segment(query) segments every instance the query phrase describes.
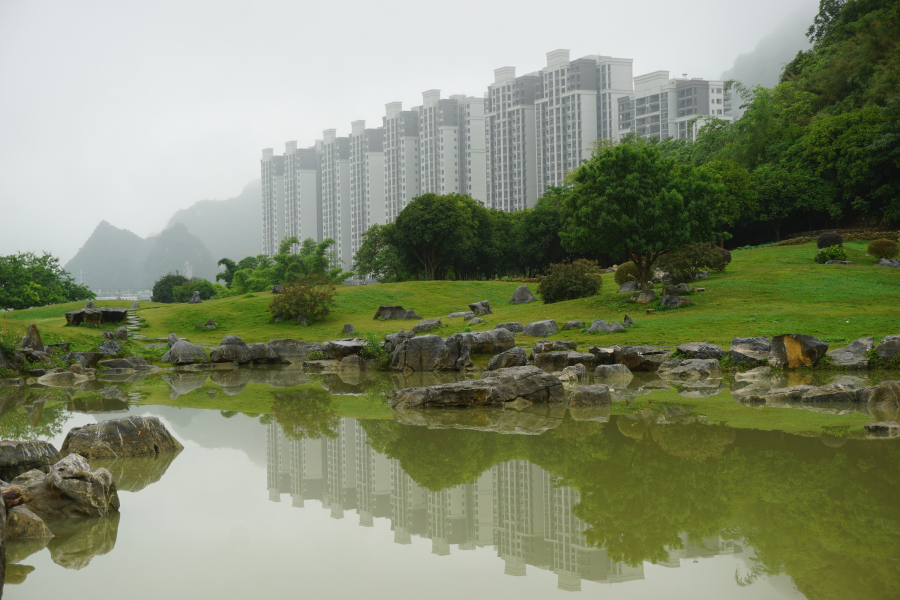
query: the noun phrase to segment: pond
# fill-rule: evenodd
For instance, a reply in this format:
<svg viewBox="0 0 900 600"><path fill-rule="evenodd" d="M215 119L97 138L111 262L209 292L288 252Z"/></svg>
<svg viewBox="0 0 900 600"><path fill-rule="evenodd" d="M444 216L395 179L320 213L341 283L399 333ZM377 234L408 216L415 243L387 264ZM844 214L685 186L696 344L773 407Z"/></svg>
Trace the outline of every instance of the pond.
<svg viewBox="0 0 900 600"><path fill-rule="evenodd" d="M112 518L51 524L56 536L48 543L8 543L7 598L157 598L161 597L228 598L286 594L309 597L431 598L500 597L543 598L575 591L610 598L897 598L900 592L900 442L862 439L839 426L814 436L728 427L672 404L627 414L587 413L539 407L393 416L380 397L390 387L434 383L434 376L362 378L311 375L291 370L238 369L231 371L166 373L120 382L95 382L78 390L25 388L0 390L0 432L5 439L46 438L59 448L69 428L129 414L158 416L185 447L180 455L91 463L111 469L120 492L121 512ZM717 392L731 400L732 381ZM619 400L629 402L640 396L623 393ZM806 407L836 413L842 408ZM640 386L661 385L648 377Z"/></svg>

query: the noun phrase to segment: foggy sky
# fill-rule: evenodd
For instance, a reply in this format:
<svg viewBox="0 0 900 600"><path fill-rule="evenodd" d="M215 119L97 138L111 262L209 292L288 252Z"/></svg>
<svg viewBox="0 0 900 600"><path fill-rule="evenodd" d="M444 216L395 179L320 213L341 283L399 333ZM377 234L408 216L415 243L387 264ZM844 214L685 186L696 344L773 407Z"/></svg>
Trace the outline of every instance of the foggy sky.
<svg viewBox="0 0 900 600"><path fill-rule="evenodd" d="M365 119L370 127L380 126L385 102L402 101L405 109L421 103L421 91L438 88L444 97L459 93L482 96L497 67L516 66L518 75L542 68L547 50L568 48L573 59L591 53L634 59L634 75L666 69L674 76L716 78L788 16L803 10L812 20L818 0L702 0L626 2L582 1L535 3L459 0L446 4L389 0L381 2L271 2L189 1L121 2L0 0L0 255L26 250L52 252L67 262L101 219L146 237L162 229L174 211L202 199L233 197L259 174L260 150L271 146L280 154L289 139L309 146L329 127L347 136L352 120Z"/></svg>

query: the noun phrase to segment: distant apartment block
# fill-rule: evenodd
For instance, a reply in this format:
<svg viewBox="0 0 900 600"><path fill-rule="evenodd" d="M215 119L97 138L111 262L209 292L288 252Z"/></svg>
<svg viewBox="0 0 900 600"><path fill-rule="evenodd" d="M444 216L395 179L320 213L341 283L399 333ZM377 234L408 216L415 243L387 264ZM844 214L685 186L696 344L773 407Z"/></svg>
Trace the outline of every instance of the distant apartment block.
<svg viewBox="0 0 900 600"><path fill-rule="evenodd" d="M322 175L322 203L323 239L332 238L335 242L334 250L337 258L343 261L343 267L348 270L352 264L351 242L351 228L350 141L348 137L337 137L335 128L323 131L320 158L320 167Z"/></svg>
<svg viewBox="0 0 900 600"><path fill-rule="evenodd" d="M297 143L293 141L285 143L284 164L284 188L285 206L283 238L295 237L302 242L307 237L321 242L322 221L321 210L321 177L318 153L315 147L297 149ZM294 247L295 252L299 249Z"/></svg>
<svg viewBox="0 0 900 600"><path fill-rule="evenodd" d="M262 150L261 169L262 231L262 252L270 256L275 254L281 241L284 230L285 209L284 168L284 156L274 156L273 148ZM278 223L282 224L280 229Z"/></svg>
<svg viewBox="0 0 900 600"><path fill-rule="evenodd" d="M403 111L401 102L391 102L386 105L386 114L383 119L384 141L384 189L386 217L384 222L393 222L398 214L414 198L420 195L419 115L417 110Z"/></svg>
<svg viewBox="0 0 900 600"><path fill-rule="evenodd" d="M384 224L386 220L385 185L384 128L365 129L365 121L359 120L351 123L351 134L349 138L350 157L350 252L353 257L361 245L363 233L373 224ZM344 266L349 269L352 262Z"/></svg>
<svg viewBox="0 0 900 600"><path fill-rule="evenodd" d="M459 95L450 97L457 101L459 130L458 135L459 142L460 192L485 203L487 198L485 111L485 99Z"/></svg>
<svg viewBox="0 0 900 600"><path fill-rule="evenodd" d="M423 103L419 112L420 170L421 193L447 194L460 192L459 141L458 99L440 99L440 90L430 90L423 93Z"/></svg>

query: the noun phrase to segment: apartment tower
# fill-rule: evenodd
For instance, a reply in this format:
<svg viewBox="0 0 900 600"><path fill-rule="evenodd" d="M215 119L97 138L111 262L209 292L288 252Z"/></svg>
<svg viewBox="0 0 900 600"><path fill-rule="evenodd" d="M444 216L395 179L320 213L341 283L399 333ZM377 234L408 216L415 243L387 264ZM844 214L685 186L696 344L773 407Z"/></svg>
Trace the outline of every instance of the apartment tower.
<svg viewBox="0 0 900 600"><path fill-rule="evenodd" d="M417 110L403 111L401 102L386 103L386 114L383 120L384 142L384 176L385 222L393 222L401 210L414 198L420 195L419 125L419 114Z"/></svg>
<svg viewBox="0 0 900 600"><path fill-rule="evenodd" d="M351 242L350 146L349 137L337 137L335 128L323 131L323 139L321 144L320 163L322 178L321 188L322 200L323 239L332 238L335 242L334 250L344 269L349 269L352 263Z"/></svg>
<svg viewBox="0 0 900 600"><path fill-rule="evenodd" d="M374 223L382 224L386 223L385 189L384 128L366 129L364 120L358 120L351 123L351 134L349 138L350 158L350 248L351 256L355 255L360 246L363 234Z"/></svg>

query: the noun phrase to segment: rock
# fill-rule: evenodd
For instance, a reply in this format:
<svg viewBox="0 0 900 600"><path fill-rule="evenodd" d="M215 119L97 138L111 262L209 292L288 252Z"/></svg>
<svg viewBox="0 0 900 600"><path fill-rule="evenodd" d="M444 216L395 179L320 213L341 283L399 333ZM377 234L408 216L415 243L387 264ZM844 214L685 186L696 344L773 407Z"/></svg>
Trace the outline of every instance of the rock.
<svg viewBox="0 0 900 600"><path fill-rule="evenodd" d="M457 318L461 317L463 320L467 320L471 319L475 317L474 313L470 311L464 312L456 312L448 314L448 318Z"/></svg>
<svg viewBox="0 0 900 600"><path fill-rule="evenodd" d="M617 322L611 324L604 320L596 319L587 330L586 333L599 333L597 332L609 333L620 332L625 330L624 326Z"/></svg>
<svg viewBox="0 0 900 600"><path fill-rule="evenodd" d="M126 341L128 338L128 330L123 326L121 326L115 330L114 335L114 339Z"/></svg>
<svg viewBox="0 0 900 600"><path fill-rule="evenodd" d="M598 364L603 365L610 365L615 363L615 352L620 346L614 346L612 347L593 347L589 348L589 352L594 355L597 359Z"/></svg>
<svg viewBox="0 0 900 600"><path fill-rule="evenodd" d="M660 365L658 372L663 379L696 380L710 378L717 378L721 377L721 372L718 360L714 359L689 359L681 361L669 361ZM667 368L665 365L671 362L678 362L678 364Z"/></svg>
<svg viewBox="0 0 900 600"><path fill-rule="evenodd" d="M577 349L577 343L575 342L563 340L558 340L554 342L547 340L540 340L535 343L533 354L557 351L571 351Z"/></svg>
<svg viewBox="0 0 900 600"><path fill-rule="evenodd" d="M249 348L245 342L237 336L233 335L228 335L223 338L219 346L212 349L209 356L210 362L219 363L228 363L232 362L245 363L252 361L252 356Z"/></svg>
<svg viewBox="0 0 900 600"><path fill-rule="evenodd" d="M39 352L44 352L44 346L42 342L40 334L36 325L32 323L28 325L26 333L22 341L21 345L24 350L31 350Z"/></svg>
<svg viewBox="0 0 900 600"><path fill-rule="evenodd" d="M170 348L181 339L174 333L170 333L167 337L167 343L169 347Z"/></svg>
<svg viewBox="0 0 900 600"><path fill-rule="evenodd" d="M770 367L766 366L762 366L743 372L739 372L735 374L735 381L752 381L765 380L771 377L772 371Z"/></svg>
<svg viewBox="0 0 900 600"><path fill-rule="evenodd" d="M508 323L502 323L495 326L495 329L505 329L513 333L520 333L524 331L525 327L521 323L517 322L510 322Z"/></svg>
<svg viewBox="0 0 900 600"><path fill-rule="evenodd" d="M351 335L356 333L356 331L353 325L351 324L345 324L342 329L342 333L346 335Z"/></svg>
<svg viewBox="0 0 900 600"><path fill-rule="evenodd" d="M278 364L284 363L285 361L279 357L277 353L265 343L257 342L248 345L252 361L255 363Z"/></svg>
<svg viewBox="0 0 900 600"><path fill-rule="evenodd" d="M565 384L574 384L582 382L587 376L587 370L582 363L565 367L561 372L553 373Z"/></svg>
<svg viewBox="0 0 900 600"><path fill-rule="evenodd" d="M682 354L692 359L719 359L725 356L726 352L714 344L703 342L691 342L677 346L677 350Z"/></svg>
<svg viewBox="0 0 900 600"><path fill-rule="evenodd" d="M685 283L682 283L677 285L668 285L664 287L663 292L666 295L679 295L686 294L694 292L693 288L689 284Z"/></svg>
<svg viewBox="0 0 900 600"><path fill-rule="evenodd" d="M570 396L570 407L607 406L611 405L611 396L608 386L600 384L593 384L579 387L573 390Z"/></svg>
<svg viewBox="0 0 900 600"><path fill-rule="evenodd" d="M875 264L875 266L891 267L896 268L900 268L900 259L894 259L880 258Z"/></svg>
<svg viewBox="0 0 900 600"><path fill-rule="evenodd" d="M628 367L631 371L650 371L655 372L663 362L668 361L672 353L668 350L650 347L651 346L624 346L615 348L614 357L614 362L618 364L623 364Z"/></svg>
<svg viewBox="0 0 900 600"><path fill-rule="evenodd" d="M305 361L310 352L322 352L322 348L320 344L316 342L305 342L282 338L280 339L270 339L268 343L269 348L274 352L279 359L292 363L301 363Z"/></svg>
<svg viewBox="0 0 900 600"><path fill-rule="evenodd" d="M772 389L759 393L767 404L774 405L800 402L806 394L816 389L816 386L806 385L797 385L788 387Z"/></svg>
<svg viewBox="0 0 900 600"><path fill-rule="evenodd" d="M900 352L900 335L885 336L876 348L876 351L883 362L891 362Z"/></svg>
<svg viewBox="0 0 900 600"><path fill-rule="evenodd" d="M468 321L467 325L471 326L474 325L480 324L486 322L485 320L478 317L476 317Z"/></svg>
<svg viewBox="0 0 900 600"><path fill-rule="evenodd" d="M114 333L110 330L107 329L102 332L101 337L102 338L106 340L114 340L115 338Z"/></svg>
<svg viewBox="0 0 900 600"><path fill-rule="evenodd" d="M533 355L534 366L549 372L559 372L570 366L577 364L581 364L590 369L593 370L597 363L593 354L568 351L553 351Z"/></svg>
<svg viewBox="0 0 900 600"><path fill-rule="evenodd" d="M98 353L105 355L113 355L118 354L122 350L122 346L119 342L113 341L105 341L98 345Z"/></svg>
<svg viewBox="0 0 900 600"><path fill-rule="evenodd" d="M160 360L164 362L180 365L200 363L210 362L205 351L201 346L189 343L190 342L179 340L166 352Z"/></svg>
<svg viewBox="0 0 900 600"><path fill-rule="evenodd" d="M92 472L86 460L77 454L70 454L51 467L49 474L45 474L39 471L29 471L15 478L11 483L22 488L31 499L26 506L45 522L61 519L83 517L102 517L118 511L120 503L112 475L107 469L100 468Z"/></svg>
<svg viewBox="0 0 900 600"><path fill-rule="evenodd" d="M59 461L60 455L54 446L46 441L38 440L21 441L3 440L0 444L0 480L10 481L22 473L35 469L47 473L52 465Z"/></svg>
<svg viewBox="0 0 900 600"><path fill-rule="evenodd" d="M537 301L537 299L531 292L527 286L521 285L515 290L509 303L516 304L523 304Z"/></svg>
<svg viewBox="0 0 900 600"><path fill-rule="evenodd" d="M103 357L104 355L97 352L70 352L62 357L62 360L67 363L75 362L85 368L94 368Z"/></svg>
<svg viewBox="0 0 900 600"><path fill-rule="evenodd" d="M896 381L883 381L875 386L861 390L858 395L860 402L868 408L889 409L900 409L900 382Z"/></svg>
<svg viewBox="0 0 900 600"><path fill-rule="evenodd" d="M620 286L618 293L633 293L638 291L641 289L639 283L636 281L628 281Z"/></svg>
<svg viewBox="0 0 900 600"><path fill-rule="evenodd" d="M626 314L625 316L624 314L623 326L626 327L632 326L635 324L633 320Z"/></svg>
<svg viewBox="0 0 900 600"><path fill-rule="evenodd" d="M869 353L874 346L874 337L863 337L852 342L847 346L841 348L827 351L826 354L831 365L848 369L866 369L869 364Z"/></svg>
<svg viewBox="0 0 900 600"><path fill-rule="evenodd" d="M402 330L394 334L389 334L385 336L385 341L383 345L384 349L388 352L393 352L397 346L405 340L414 337L415 332Z"/></svg>
<svg viewBox="0 0 900 600"><path fill-rule="evenodd" d="M504 368L523 366L527 365L527 357L523 349L514 347L492 357L487 366L487 370L491 371Z"/></svg>
<svg viewBox="0 0 900 600"><path fill-rule="evenodd" d="M480 316L488 314L492 314L492 311L487 300L476 302L468 305L470 310L477 316Z"/></svg>
<svg viewBox="0 0 900 600"><path fill-rule="evenodd" d="M426 335L409 338L403 337L396 340L392 356L391 369L400 370L410 369L415 371L456 370L471 365L468 352L468 346L458 343L454 343L447 347L448 340L436 335Z"/></svg>
<svg viewBox="0 0 900 600"><path fill-rule="evenodd" d="M777 335L772 338L768 360L770 365L777 368L788 368L793 369L802 366L815 366L825 355L828 348L828 344L812 336L797 334L788 334L786 335Z"/></svg>
<svg viewBox="0 0 900 600"><path fill-rule="evenodd" d="M581 329L585 327L585 322L578 320L572 320L574 321L569 321L564 324L563 329L564 330Z"/></svg>
<svg viewBox="0 0 900 600"><path fill-rule="evenodd" d="M861 390L855 386L835 383L814 388L805 393L800 400L805 403L842 403L844 404L855 403L860 400Z"/></svg>
<svg viewBox="0 0 900 600"><path fill-rule="evenodd" d="M420 319L423 318L410 309L405 309L401 306L379 306L373 319L393 320L402 319Z"/></svg>
<svg viewBox="0 0 900 600"><path fill-rule="evenodd" d="M213 319L212 318L208 318L205 324L206 328L209 329L211 328L214 329L218 327L218 323Z"/></svg>
<svg viewBox="0 0 900 600"><path fill-rule="evenodd" d="M357 355L350 355L343 358L339 363L338 368L341 370L360 370L364 367L364 363L361 358Z"/></svg>
<svg viewBox="0 0 900 600"><path fill-rule="evenodd" d="M853 261L837 260L830 260L823 263L827 265L833 264L846 265L850 265L854 264Z"/></svg>
<svg viewBox="0 0 900 600"><path fill-rule="evenodd" d="M116 323L124 321L128 314L128 309L124 308L112 308L104 307L102 308L88 308L65 313L68 324L77 325L84 323L94 325L100 325L103 323Z"/></svg>
<svg viewBox="0 0 900 600"><path fill-rule="evenodd" d="M124 418L101 421L101 422L71 429L67 435L60 450L60 455L64 457L71 455L92 459L101 459L155 455L176 452L180 452L183 448L182 444L176 440L157 417L128 416Z"/></svg>
<svg viewBox="0 0 900 600"><path fill-rule="evenodd" d="M525 326L524 335L534 337L544 337L556 334L559 330L556 321L551 319L552 320L547 320L529 323Z"/></svg>
<svg viewBox="0 0 900 600"><path fill-rule="evenodd" d="M362 338L346 338L348 339L333 340L322 343L322 351L331 356L336 360L340 361L345 357L351 355L359 355L366 346L368 342Z"/></svg>
<svg viewBox="0 0 900 600"><path fill-rule="evenodd" d="M151 370L155 368L141 357L129 357L127 358L119 358L107 359L99 361L98 366L107 369L124 369L147 370Z"/></svg>
<svg viewBox="0 0 900 600"><path fill-rule="evenodd" d="M644 304L645 305L656 300L658 296L653 290L649 290L645 291L638 291L631 295L631 300L640 304Z"/></svg>
<svg viewBox="0 0 900 600"><path fill-rule="evenodd" d="M759 337L745 338L735 337L732 342L729 353L729 360L733 363L753 363L767 361L771 348L771 340L766 337Z"/></svg>
<svg viewBox="0 0 900 600"><path fill-rule="evenodd" d="M139 310L142 308L141 307L138 301L133 301L128 310Z"/></svg>
<svg viewBox="0 0 900 600"><path fill-rule="evenodd" d="M632 380L634 376L628 367L622 364L603 364L596 367L594 373L594 378L604 381L615 382L621 386L625 385Z"/></svg>
<svg viewBox="0 0 900 600"><path fill-rule="evenodd" d="M90 380L86 375L76 373L69 371L64 372L48 373L38 378L37 383L49 387L53 387L70 388Z"/></svg>
<svg viewBox="0 0 900 600"><path fill-rule="evenodd" d="M308 326L308 320L306 316L302 315L298 315L295 320L298 324L305 326Z"/></svg>
<svg viewBox="0 0 900 600"><path fill-rule="evenodd" d="M94 303L92 300L88 300L86 303L84 308L87 309L94 309L96 308Z"/></svg>
<svg viewBox="0 0 900 600"><path fill-rule="evenodd" d="M284 286L280 285L274 285L271 294L280 294L284 293Z"/></svg>
<svg viewBox="0 0 900 600"><path fill-rule="evenodd" d="M53 534L49 529L42 519L35 514L24 505L19 505L13 507L8 510L5 532L6 539L10 541L23 540L35 540L52 538Z"/></svg>
<svg viewBox="0 0 900 600"><path fill-rule="evenodd" d="M566 399L562 384L558 378L533 366L521 366L485 372L479 380L442 384L426 387L402 389L394 393L390 404L393 409L411 409L458 406L463 407L486 406L499 406L515 400L520 397L533 403L554 402L561 402Z"/></svg>
<svg viewBox="0 0 900 600"><path fill-rule="evenodd" d="M692 301L688 298L672 295L664 295L659 299L662 305L668 308L677 308L682 306L686 306L692 304Z"/></svg>
<svg viewBox="0 0 900 600"><path fill-rule="evenodd" d="M878 422L870 422L865 425L865 429L869 437L878 438L891 438L900 437L900 425L895 421L882 421Z"/></svg>
<svg viewBox="0 0 900 600"><path fill-rule="evenodd" d="M199 291L194 291L191 298L188 302L188 304L198 304L202 302Z"/></svg>

